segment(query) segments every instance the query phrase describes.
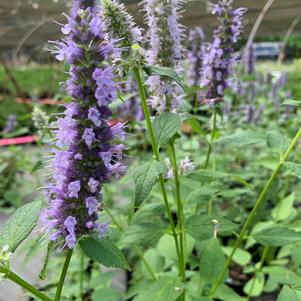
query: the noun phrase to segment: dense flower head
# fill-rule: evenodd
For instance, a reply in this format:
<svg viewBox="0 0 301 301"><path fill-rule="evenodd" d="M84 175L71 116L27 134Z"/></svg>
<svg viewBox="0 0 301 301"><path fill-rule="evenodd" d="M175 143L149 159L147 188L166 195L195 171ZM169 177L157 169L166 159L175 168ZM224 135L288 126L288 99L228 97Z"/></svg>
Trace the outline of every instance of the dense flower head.
<svg viewBox="0 0 301 301"><path fill-rule="evenodd" d="M178 23L181 13L182 0L144 0L144 9L146 13L146 20L148 27L148 36L150 49L147 52L147 61L149 65L153 65L161 67L168 67L173 69L178 72L181 71L181 62L183 55L182 41L184 36L184 27ZM168 79L157 76L153 76L149 78L148 83L150 87L150 91L154 94L150 101L151 105L160 112L174 110L178 107L181 101L179 87Z"/></svg>
<svg viewBox="0 0 301 301"><path fill-rule="evenodd" d="M205 88L202 94L202 99L204 103L215 104L222 100L226 89L232 86L231 79L236 59L234 55L234 44L237 42L242 30L242 18L247 9L242 8L232 9L232 0L219 0L217 4L213 5L212 12L213 14L217 15L219 25L214 32L214 38L212 43L208 45L203 57L203 67L201 73L201 87Z"/></svg>
<svg viewBox="0 0 301 301"><path fill-rule="evenodd" d="M188 52L187 56L189 65L188 68L188 80L189 84L193 86L197 86L199 84L200 78L200 72L202 67L202 63L203 55L205 49L204 40L204 33L201 27L195 27L189 31L188 42L189 43L188 48Z"/></svg>
<svg viewBox="0 0 301 301"><path fill-rule="evenodd" d="M124 65L120 69L123 71L127 71L127 65L129 65L131 60L138 61L143 60L143 56L141 56L139 52L134 51L132 46L137 44L142 41L142 36L141 29L135 24L131 15L126 12L124 5L119 3L115 0L103 0L102 4L101 19L103 20L105 27L105 31L107 35L107 39L116 44L121 51L113 53L113 58L115 61L115 65Z"/></svg>
<svg viewBox="0 0 301 301"><path fill-rule="evenodd" d="M44 226L51 234L50 240L65 240L64 247L73 248L78 238L95 230L102 236L105 232L106 224L98 224L98 212L102 210L102 197L101 189L103 184L125 172L125 167L119 162L123 157L124 144L114 144L114 138L124 139L123 124L119 123L113 126L109 126L112 113L108 105L116 98L117 89L112 68L105 64L105 60L114 46L104 41L103 25L91 9L87 8L86 10L79 10L75 18L68 17L68 24L63 27L66 37L63 41L57 43L56 56L59 60L66 59L71 65L69 72L70 76L66 83L66 90L73 101L65 105L65 111L57 120L57 128L54 132L56 137L54 154L52 162L53 174L53 179L49 185L48 196L48 205L41 216ZM67 44L68 51L64 50Z"/></svg>

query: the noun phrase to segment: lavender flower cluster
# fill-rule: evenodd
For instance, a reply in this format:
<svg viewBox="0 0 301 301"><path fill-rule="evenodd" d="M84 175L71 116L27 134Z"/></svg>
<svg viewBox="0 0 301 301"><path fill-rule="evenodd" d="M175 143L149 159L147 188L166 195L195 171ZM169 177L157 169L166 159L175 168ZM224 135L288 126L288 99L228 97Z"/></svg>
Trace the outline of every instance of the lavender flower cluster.
<svg viewBox="0 0 301 301"><path fill-rule="evenodd" d="M148 64L163 67L168 67L173 69L178 72L181 71L181 65L180 63L183 56L183 49L181 44L184 34L184 28L177 22L181 16L181 0L166 0L162 1L158 0L144 0L144 7L146 14L146 20L149 29L148 34L150 48L147 52L147 60ZM148 79L150 91L153 95L150 101L151 106L160 112L174 110L180 105L181 101L179 87L170 81L159 76L153 76Z"/></svg>
<svg viewBox="0 0 301 301"><path fill-rule="evenodd" d="M214 32L214 40L206 49L203 59L203 67L201 73L201 87L205 88L202 94L202 101L214 105L222 100L226 89L232 86L230 75L233 73L233 68L235 64L234 45L237 41L242 31L242 18L247 9L242 8L234 9L232 7L232 0L219 0L218 3L213 6L212 13L217 15L219 23L218 27Z"/></svg>
<svg viewBox="0 0 301 301"><path fill-rule="evenodd" d="M66 38L56 44L55 56L60 61L66 59L71 66L70 71L70 76L66 83L66 90L72 100L67 106L62 116L57 119L57 128L54 132L56 136L56 148L52 162L53 174L48 193L48 205L41 215L45 228L51 233L51 240L65 241L63 247L73 248L78 238L93 231L98 231L100 237L104 236L108 224L98 224L98 212L102 210L102 196L101 189L103 184L124 173L125 167L119 162L123 157L124 144L114 144L113 140L117 137L121 140L125 139L122 122L111 126L109 121L112 113L108 106L117 97L117 88L112 67L108 66L105 61L114 49L114 45L109 43L104 40L103 24L97 15L98 9L91 6L91 1L82 1L77 11L73 8L71 17L67 16L68 23L62 27L62 31ZM87 4L89 8L83 9Z"/></svg>

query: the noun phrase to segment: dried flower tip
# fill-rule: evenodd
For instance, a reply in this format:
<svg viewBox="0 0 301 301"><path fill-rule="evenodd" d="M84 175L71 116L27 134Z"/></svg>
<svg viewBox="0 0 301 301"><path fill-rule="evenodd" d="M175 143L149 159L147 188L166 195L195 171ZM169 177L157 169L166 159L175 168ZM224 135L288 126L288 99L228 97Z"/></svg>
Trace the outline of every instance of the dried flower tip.
<svg viewBox="0 0 301 301"><path fill-rule="evenodd" d="M214 227L213 234L215 239L216 239L218 234L220 230L221 229L220 224L217 220L213 219L212 221L214 225Z"/></svg>
<svg viewBox="0 0 301 301"><path fill-rule="evenodd" d="M34 123L35 128L38 130L38 134L42 137L45 133L45 129L49 127L49 116L37 106L34 106L34 108L32 114L32 119Z"/></svg>

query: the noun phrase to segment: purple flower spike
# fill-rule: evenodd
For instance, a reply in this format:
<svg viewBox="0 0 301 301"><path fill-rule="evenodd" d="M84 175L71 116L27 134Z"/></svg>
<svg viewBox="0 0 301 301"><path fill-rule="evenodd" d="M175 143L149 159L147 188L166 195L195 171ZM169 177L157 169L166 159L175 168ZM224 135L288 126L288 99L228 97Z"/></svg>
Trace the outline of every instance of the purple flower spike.
<svg viewBox="0 0 301 301"><path fill-rule="evenodd" d="M181 7L182 1L180 0L163 1L159 0L144 0L144 9L146 13L146 19L148 27L148 34L150 48L147 53L148 64L163 67L168 67L173 69L178 72L182 71L181 64L181 60L183 56L183 51L181 43L184 36L184 28L177 22L181 16ZM147 82L148 82L152 95L149 104L159 112L175 110L178 108L182 100L180 96L181 91L178 86L169 80L162 78L159 76L151 76Z"/></svg>
<svg viewBox="0 0 301 301"><path fill-rule="evenodd" d="M56 43L58 47L55 54L59 60L65 59L70 65L69 76L65 86L66 91L71 99L71 103L65 105L65 112L58 119L56 123L57 128L54 132L56 139L55 143L58 149L55 149L51 166L53 170L52 180L48 185L48 203L40 218L51 239L64 247L73 248L80 237L96 232L103 237L107 228L97 223L98 215L102 210L102 185L125 172L125 168L119 161L123 159L123 144L115 144L114 139L124 138L122 124L110 127L112 112L109 107L112 101L116 98L117 94L113 68L108 66L105 60L110 53L116 49L114 44L109 45L105 39L102 22L98 18L96 14L98 8L90 7L94 0L75 1L71 15L68 19L68 24L63 27L65 38L62 42Z"/></svg>
<svg viewBox="0 0 301 301"><path fill-rule="evenodd" d="M212 43L208 45L203 56L203 66L201 72L201 80L200 82L201 86L204 90L201 96L204 103L214 105L222 100L226 89L232 87L231 77L233 73L236 60L234 53L234 45L237 41L242 31L242 18L247 9L241 8L232 10L232 0L220 0L213 7L212 13L217 15L219 26L214 32L214 39Z"/></svg>

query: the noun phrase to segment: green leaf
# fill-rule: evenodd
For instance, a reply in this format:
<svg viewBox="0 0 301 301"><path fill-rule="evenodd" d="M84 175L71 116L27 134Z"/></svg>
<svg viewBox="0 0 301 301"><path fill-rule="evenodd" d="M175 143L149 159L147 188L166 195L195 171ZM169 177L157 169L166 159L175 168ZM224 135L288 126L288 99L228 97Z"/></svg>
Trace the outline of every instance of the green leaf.
<svg viewBox="0 0 301 301"><path fill-rule="evenodd" d="M164 257L174 261L178 260L177 259L177 255L174 238L171 235L165 234L160 239L158 243L157 249L159 254ZM188 257L191 252L192 252L194 245L195 241L194 240L190 235L186 235L186 256Z"/></svg>
<svg viewBox="0 0 301 301"><path fill-rule="evenodd" d="M39 218L39 213L42 207L42 201L36 201L27 204L19 208L14 212L6 223L5 223L3 228L0 233L0 246L8 245L10 252L14 252L19 245L27 238L32 231L36 225Z"/></svg>
<svg viewBox="0 0 301 301"><path fill-rule="evenodd" d="M225 257L221 249L219 241L216 239L211 239L209 240L205 240L199 243L199 248L201 253L200 260L200 274L202 281L209 284L215 283L214 282L221 272L223 268L225 261Z"/></svg>
<svg viewBox="0 0 301 301"><path fill-rule="evenodd" d="M285 165L284 166L287 171L293 175L299 178L300 180L301 178L301 164L296 163L292 162L285 162Z"/></svg>
<svg viewBox="0 0 301 301"><path fill-rule="evenodd" d="M153 187L157 181L159 174L164 173L165 169L165 166L161 163L157 161L153 160L153 161L146 163L131 170L131 173L133 177L135 184L135 206L140 206L143 201L144 201L151 191Z"/></svg>
<svg viewBox="0 0 301 301"><path fill-rule="evenodd" d="M97 262L107 267L113 267L125 269L130 269L128 264L123 254L116 246L113 242L107 239L98 239L91 237L83 237L79 242L80 245L83 251L88 257Z"/></svg>
<svg viewBox="0 0 301 301"><path fill-rule="evenodd" d="M250 279L246 284L244 287L244 291L246 295L250 294L250 296L255 297L260 296L263 291L264 287L265 280L264 275L262 272L257 272L255 276L255 278Z"/></svg>
<svg viewBox="0 0 301 301"><path fill-rule="evenodd" d="M157 274L158 273L163 272L165 264L165 257L164 257L159 254L157 249L148 249L144 254L144 258L147 263L151 268L153 272ZM142 273L144 276L149 275L150 277L152 276L149 271L145 266L145 265L144 261L141 261Z"/></svg>
<svg viewBox="0 0 301 301"><path fill-rule="evenodd" d="M180 295L182 291L177 287L179 287L178 282L176 277L166 276L159 278L157 281L152 284L150 284L146 290L137 296L134 300L137 301L173 301L177 299Z"/></svg>
<svg viewBox="0 0 301 301"><path fill-rule="evenodd" d="M192 117L187 120L187 122L191 127L194 131L195 132L201 136L202 137L206 136L205 135L205 133L198 120L197 119Z"/></svg>
<svg viewBox="0 0 301 301"><path fill-rule="evenodd" d="M290 99L288 99L284 101L283 100L282 105L285 105L297 107L301 107L301 101L294 100Z"/></svg>
<svg viewBox="0 0 301 301"><path fill-rule="evenodd" d="M220 285L217 290L216 293L216 297L221 300L228 301L245 301L245 299L241 297L236 293L235 294L234 290L229 287L225 285Z"/></svg>
<svg viewBox="0 0 301 301"><path fill-rule="evenodd" d="M279 202L272 211L272 216L275 221L283 221L287 219L292 216L295 212L296 211L293 206L295 199L295 194L293 193L291 194Z"/></svg>
<svg viewBox="0 0 301 301"><path fill-rule="evenodd" d="M295 231L287 228L281 227L275 226L277 227L272 227L264 229L259 232L252 234L253 238L258 242L265 246L281 246L296 242L301 240L301 233Z"/></svg>
<svg viewBox="0 0 301 301"><path fill-rule="evenodd" d="M128 246L134 243L138 245L146 246L150 246L157 242L159 239L163 234L164 228L165 228L163 224L159 222L160 223L151 223L135 224L129 227L123 234L121 238L120 244L122 247L127 246Z"/></svg>
<svg viewBox="0 0 301 301"><path fill-rule="evenodd" d="M218 140L218 143L222 143L228 146L243 146L260 143L264 141L264 136L261 132L257 131L247 130L245 131L240 131L236 133L226 136L223 137Z"/></svg>
<svg viewBox="0 0 301 301"><path fill-rule="evenodd" d="M284 285L279 295L278 296L277 301L300 301L300 298L299 300L298 296L294 290L286 285Z"/></svg>
<svg viewBox="0 0 301 301"><path fill-rule="evenodd" d="M221 235L227 235L232 234L234 230L239 226L220 216L214 215L210 216L206 215L194 215L187 219L185 223L185 228L188 234L189 234L195 239L199 241L206 240L213 237L214 233L214 224L211 220L217 220L220 225L220 229L218 233Z"/></svg>
<svg viewBox="0 0 301 301"><path fill-rule="evenodd" d="M186 92L187 92L187 89L181 79L178 75L173 69L166 67L148 66L144 66L144 70L148 76L156 75L160 75L160 76L169 78L173 80Z"/></svg>
<svg viewBox="0 0 301 301"><path fill-rule="evenodd" d="M285 136L278 132L280 131L272 130L274 131L268 131L267 136L267 144L271 149L275 150L280 153L284 153L287 149L289 145L289 142Z"/></svg>
<svg viewBox="0 0 301 301"><path fill-rule="evenodd" d="M180 118L177 114L166 112L156 117L153 122L153 126L155 139L158 149L159 149L167 144L174 135L179 131L180 127Z"/></svg>
<svg viewBox="0 0 301 301"><path fill-rule="evenodd" d="M92 301L107 301L120 300L120 299L122 296L122 292L116 290L108 287L102 287L100 288L96 288L93 292L91 298L92 296Z"/></svg>
<svg viewBox="0 0 301 301"><path fill-rule="evenodd" d="M218 191L217 189L209 186L203 186L194 190L190 193L189 194L185 200L185 202L190 203L202 203L209 202L210 199L215 196Z"/></svg>
<svg viewBox="0 0 301 301"><path fill-rule="evenodd" d="M248 264L252 258L250 253L240 248L237 248L233 256L233 261L239 265L244 266ZM224 253L229 257L233 249L233 247L223 247L222 249Z"/></svg>

